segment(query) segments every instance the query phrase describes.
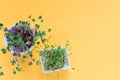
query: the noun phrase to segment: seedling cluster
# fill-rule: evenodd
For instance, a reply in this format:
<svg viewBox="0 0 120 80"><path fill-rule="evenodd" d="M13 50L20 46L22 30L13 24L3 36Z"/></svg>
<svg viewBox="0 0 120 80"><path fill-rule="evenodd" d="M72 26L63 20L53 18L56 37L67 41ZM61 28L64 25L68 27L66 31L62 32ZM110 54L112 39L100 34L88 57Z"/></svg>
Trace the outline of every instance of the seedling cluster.
<svg viewBox="0 0 120 80"><path fill-rule="evenodd" d="M47 50L41 51L40 50L40 55L42 60L41 60L43 64L44 67L44 71L51 71L59 69L62 69L67 62L68 64L67 60L68 61L67 55L69 54L66 54L66 52L65 48L63 48L60 46L56 47L58 48L52 48Z"/></svg>
<svg viewBox="0 0 120 80"><path fill-rule="evenodd" d="M36 19L34 18L30 15L28 18L30 19L27 21L20 21L16 23L9 28L4 28L2 23L0 23L0 30L4 31L5 32L4 36L5 40L6 48L1 48L1 52L6 55L7 51L11 51L13 53L12 58L11 62L10 60L11 65L15 66L17 67L13 70L13 74L16 74L17 70L18 72L22 72L24 71L20 66L18 59L20 57L24 63L26 57L27 59L29 55L30 61L29 60L28 65L32 65L34 61L37 64L35 65L40 65L41 63L42 62L44 64L42 64L45 70L49 71L53 71L57 69L62 69L67 62L68 64L68 60L66 52L61 46L56 46L58 47L51 45L46 44L49 42L49 38L46 38L48 32L51 32L51 30L50 28L46 30L41 30L40 27L41 27L40 25L44 20L42 16L38 16L38 18L37 18L40 22L41 23L36 23ZM40 60L37 60L33 58L33 52L31 50L33 47L39 49L40 49L39 47L35 46L36 44L39 45L43 44L44 45L44 49L36 52L40 53L41 59L41 61L40 63ZM4 72L1 71L0 74L0 76L4 75ZM31 20L34 25L34 27L32 23L32 26L31 24ZM42 41L37 41L38 39L38 38ZM0 70L2 67L3 66L0 66ZM68 46L68 45L69 44L65 45Z"/></svg>

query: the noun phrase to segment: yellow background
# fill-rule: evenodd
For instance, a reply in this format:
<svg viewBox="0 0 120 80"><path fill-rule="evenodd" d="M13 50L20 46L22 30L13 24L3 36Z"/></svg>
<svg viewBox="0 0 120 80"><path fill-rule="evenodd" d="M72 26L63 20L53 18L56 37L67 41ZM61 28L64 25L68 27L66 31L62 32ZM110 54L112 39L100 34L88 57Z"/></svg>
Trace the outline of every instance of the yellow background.
<svg viewBox="0 0 120 80"><path fill-rule="evenodd" d="M15 23L20 20L27 20L27 16L31 14L34 17L41 15L44 17L44 22L41 26L47 27L51 27L52 29L52 37L51 42L53 43L60 44L64 44L68 39L70 42L71 47L72 45L72 54L70 57L71 64L71 68L68 70L45 74L42 71L41 66L27 66L27 63L22 63L22 67L26 70L22 73L18 73L15 75L12 74L12 69L9 62L11 54L12 53L6 53L9 55L2 55L1 51L0 53L0 64L6 63L3 69L4 73L5 71L5 76L0 77L0 80L120 80L120 0L0 0L0 22L4 23L6 27L9 27L10 25ZM0 48L5 47L3 39L3 32L0 32ZM73 67L80 70L77 72L72 70Z"/></svg>

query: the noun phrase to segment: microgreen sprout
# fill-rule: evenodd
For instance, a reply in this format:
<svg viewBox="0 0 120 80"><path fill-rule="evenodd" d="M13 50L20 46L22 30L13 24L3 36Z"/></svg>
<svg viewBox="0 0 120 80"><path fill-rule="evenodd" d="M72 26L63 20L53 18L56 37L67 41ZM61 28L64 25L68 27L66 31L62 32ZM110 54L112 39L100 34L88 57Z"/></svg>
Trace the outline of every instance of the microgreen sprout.
<svg viewBox="0 0 120 80"><path fill-rule="evenodd" d="M43 63L44 69L49 71L58 69L62 69L67 62L67 57L65 49L60 46L56 47L58 48L47 49L49 50L40 51L40 55Z"/></svg>

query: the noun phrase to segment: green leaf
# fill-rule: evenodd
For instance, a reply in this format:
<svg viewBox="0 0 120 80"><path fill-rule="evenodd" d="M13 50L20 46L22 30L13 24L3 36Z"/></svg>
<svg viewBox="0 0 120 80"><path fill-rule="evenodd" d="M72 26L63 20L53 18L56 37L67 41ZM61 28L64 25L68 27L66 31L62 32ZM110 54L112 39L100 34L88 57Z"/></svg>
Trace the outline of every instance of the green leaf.
<svg viewBox="0 0 120 80"><path fill-rule="evenodd" d="M24 70L22 68L18 67L16 67L16 70L20 72L23 72Z"/></svg>
<svg viewBox="0 0 120 80"><path fill-rule="evenodd" d="M0 23L0 29L2 29L3 25L4 24Z"/></svg>
<svg viewBox="0 0 120 80"><path fill-rule="evenodd" d="M0 26L3 26L2 22L1 24L0 22Z"/></svg>
<svg viewBox="0 0 120 80"><path fill-rule="evenodd" d="M18 54L17 53L13 53L13 56L18 56Z"/></svg>
<svg viewBox="0 0 120 80"><path fill-rule="evenodd" d="M39 65L40 64L40 60L37 60L36 63L36 65Z"/></svg>
<svg viewBox="0 0 120 80"><path fill-rule="evenodd" d="M29 36L28 39L31 39L33 37Z"/></svg>
<svg viewBox="0 0 120 80"><path fill-rule="evenodd" d="M22 57L22 58L23 63L26 58L27 58L24 54Z"/></svg>
<svg viewBox="0 0 120 80"><path fill-rule="evenodd" d="M28 51L28 55L32 57L32 52L30 51Z"/></svg>
<svg viewBox="0 0 120 80"><path fill-rule="evenodd" d="M41 20L42 23L44 20Z"/></svg>
<svg viewBox="0 0 120 80"><path fill-rule="evenodd" d="M14 60L10 61L11 64L13 65L17 62Z"/></svg>
<svg viewBox="0 0 120 80"><path fill-rule="evenodd" d="M25 59L26 57L24 54L23 58Z"/></svg>
<svg viewBox="0 0 120 80"><path fill-rule="evenodd" d="M38 36L35 32L35 38L33 40L32 45L35 45L36 40L37 42Z"/></svg>
<svg viewBox="0 0 120 80"><path fill-rule="evenodd" d="M25 24L25 21L23 21L22 24Z"/></svg>
<svg viewBox="0 0 120 80"><path fill-rule="evenodd" d="M19 23L14 24L17 26L18 24Z"/></svg>
<svg viewBox="0 0 120 80"><path fill-rule="evenodd" d="M19 48L22 49L24 48L24 44L22 43L23 44L19 45Z"/></svg>
<svg viewBox="0 0 120 80"><path fill-rule="evenodd" d="M19 67L16 67L16 70L19 71L20 70Z"/></svg>
<svg viewBox="0 0 120 80"><path fill-rule="evenodd" d="M9 44L8 47L9 49L13 49L14 47L14 46Z"/></svg>
<svg viewBox="0 0 120 80"><path fill-rule="evenodd" d="M34 40L36 41L41 33L39 32L41 31L37 32L39 31L35 31L35 39Z"/></svg>
<svg viewBox="0 0 120 80"><path fill-rule="evenodd" d="M5 28L4 31L8 31L8 28Z"/></svg>
<svg viewBox="0 0 120 80"><path fill-rule="evenodd" d="M27 25L29 24L25 25L24 30L29 31L30 31L30 27Z"/></svg>
<svg viewBox="0 0 120 80"><path fill-rule="evenodd" d="M22 21L19 21L19 23L22 23Z"/></svg>
<svg viewBox="0 0 120 80"><path fill-rule="evenodd" d="M29 62L28 65L32 65L32 62Z"/></svg>
<svg viewBox="0 0 120 80"><path fill-rule="evenodd" d="M2 48L4 49L1 49L2 53L5 54L6 54L6 49Z"/></svg>
<svg viewBox="0 0 120 80"><path fill-rule="evenodd" d="M43 38L41 37L46 36L46 31L41 31L43 32L39 32L40 39L41 38Z"/></svg>
<svg viewBox="0 0 120 80"><path fill-rule="evenodd" d="M32 43L29 41L25 43L28 45Z"/></svg>
<svg viewBox="0 0 120 80"><path fill-rule="evenodd" d="M35 28L38 29L40 28L40 25L39 24L35 24Z"/></svg>
<svg viewBox="0 0 120 80"><path fill-rule="evenodd" d="M49 27L48 32L51 32L51 29Z"/></svg>
<svg viewBox="0 0 120 80"><path fill-rule="evenodd" d="M18 25L15 26L17 27L15 28L20 29L20 26Z"/></svg>
<svg viewBox="0 0 120 80"><path fill-rule="evenodd" d="M3 76L5 74L2 72L0 72L0 76Z"/></svg>
<svg viewBox="0 0 120 80"><path fill-rule="evenodd" d="M44 51L40 51L39 54L39 56L42 56L44 53Z"/></svg>
<svg viewBox="0 0 120 80"><path fill-rule="evenodd" d="M31 18L31 15L29 15L28 18Z"/></svg>
<svg viewBox="0 0 120 80"><path fill-rule="evenodd" d="M42 16L39 16L38 19L42 19Z"/></svg>
<svg viewBox="0 0 120 80"><path fill-rule="evenodd" d="M22 54L18 53L18 57L22 56L20 55Z"/></svg>
<svg viewBox="0 0 120 80"><path fill-rule="evenodd" d="M24 72L24 71L21 67L20 72Z"/></svg>
<svg viewBox="0 0 120 80"><path fill-rule="evenodd" d="M13 74L16 74L16 70L13 70Z"/></svg>
<svg viewBox="0 0 120 80"><path fill-rule="evenodd" d="M40 43L41 42L37 42L38 46Z"/></svg>
<svg viewBox="0 0 120 80"><path fill-rule="evenodd" d="M32 18L32 21L35 22L35 20L36 19Z"/></svg>
<svg viewBox="0 0 120 80"><path fill-rule="evenodd" d="M42 31L41 35L42 34L44 37L46 35L46 31Z"/></svg>
<svg viewBox="0 0 120 80"><path fill-rule="evenodd" d="M43 40L43 38L41 39L43 43L44 43L48 40L44 38Z"/></svg>

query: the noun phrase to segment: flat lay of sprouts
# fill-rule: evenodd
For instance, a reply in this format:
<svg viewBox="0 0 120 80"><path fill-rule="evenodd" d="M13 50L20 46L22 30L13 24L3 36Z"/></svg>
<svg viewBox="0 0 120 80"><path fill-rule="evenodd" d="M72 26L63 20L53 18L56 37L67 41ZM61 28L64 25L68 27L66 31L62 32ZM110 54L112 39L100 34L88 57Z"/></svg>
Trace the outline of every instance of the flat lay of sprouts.
<svg viewBox="0 0 120 80"><path fill-rule="evenodd" d="M0 23L0 30L3 31L4 31L4 43L6 46L6 48L0 48L1 49L1 53L6 54L10 51L12 54L12 58L10 62L12 66L15 66L15 69L13 70L13 74L16 74L18 72L24 72L24 70L19 63L18 57L19 58L21 58L23 62L24 62L26 58L29 58L31 60L28 63L28 65L32 65L35 61L36 65L38 65L42 64L43 73L44 72L54 71L57 70L67 69L71 66L70 65L69 59L68 54L69 56L68 49L69 44L68 40L67 43L63 46L58 45L58 46L53 45L49 45L49 39L51 38L50 36L48 37L47 35L50 31L51 33L51 28L46 29L48 30L43 30L41 29L41 25L44 21L43 17L42 16L38 16L36 19L34 18L30 15L28 18L28 21L23 21L21 20L14 24L8 28L4 27L4 24L2 23ZM34 51L33 53L32 49L37 47L38 51L34 53L38 53L38 56L40 56L40 60L35 60L37 59L33 58ZM0 76L4 75L4 73L2 70L1 72L2 66L0 66ZM40 45L42 44L44 48L41 51L40 47L34 46L36 45ZM35 21L38 20L39 22L39 23ZM37 40L40 39L39 41ZM32 21L32 25L31 23Z"/></svg>

